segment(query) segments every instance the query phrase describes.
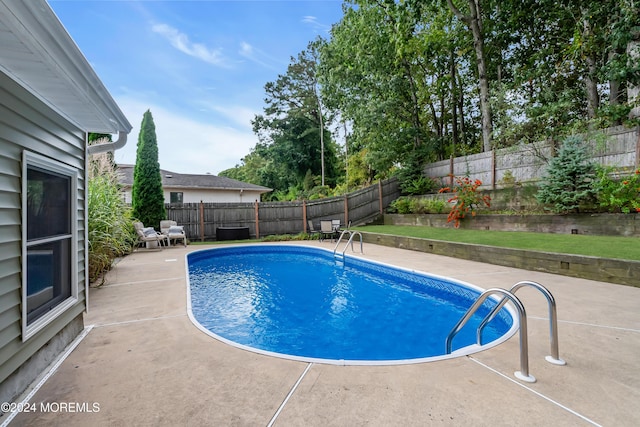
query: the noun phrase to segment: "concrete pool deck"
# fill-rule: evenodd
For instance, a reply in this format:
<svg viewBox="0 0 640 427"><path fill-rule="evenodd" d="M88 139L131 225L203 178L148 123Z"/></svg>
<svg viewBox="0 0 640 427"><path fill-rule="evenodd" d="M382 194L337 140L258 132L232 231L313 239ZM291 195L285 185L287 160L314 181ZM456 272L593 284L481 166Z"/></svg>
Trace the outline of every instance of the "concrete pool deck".
<svg viewBox="0 0 640 427"><path fill-rule="evenodd" d="M397 366L339 366L307 363L276 358L238 349L213 339L196 328L187 317L185 254L208 246L173 247L155 252L138 251L122 259L107 276L104 285L90 291L90 308L84 323L92 328L29 401L35 412L17 414L10 426L163 426L167 425L224 426L408 426L426 425L511 426L581 425L640 426L640 288L515 269L365 243L365 258L466 281L484 288L495 287L508 288L520 280L535 280L548 288L557 300L560 357L567 361L567 366L556 366L544 361L549 352L549 326L546 300L532 288L517 292L528 314L529 370L538 382L531 384L518 381L512 373L520 368L518 334L497 347L469 356L435 362ZM315 242L298 243L333 249L333 242Z"/></svg>

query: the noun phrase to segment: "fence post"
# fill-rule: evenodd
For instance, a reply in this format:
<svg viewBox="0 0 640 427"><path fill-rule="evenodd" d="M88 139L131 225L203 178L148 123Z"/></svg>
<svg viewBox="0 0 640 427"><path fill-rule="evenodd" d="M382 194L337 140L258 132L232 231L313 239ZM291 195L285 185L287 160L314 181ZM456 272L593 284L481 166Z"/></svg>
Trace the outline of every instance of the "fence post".
<svg viewBox="0 0 640 427"><path fill-rule="evenodd" d="M259 227L259 211L258 202L257 199L254 203L255 209L255 223L256 235L256 239L258 239L260 238Z"/></svg>
<svg viewBox="0 0 640 427"><path fill-rule="evenodd" d="M381 214L385 213L383 211L383 199L382 184L380 178L378 184L379 202L379 213Z"/></svg>
<svg viewBox="0 0 640 427"><path fill-rule="evenodd" d="M495 190L496 188L496 183L497 173L496 169L497 167L496 163L497 163L496 155L496 151L494 148L492 151L492 161L491 165L492 173L492 189Z"/></svg>
<svg viewBox="0 0 640 427"><path fill-rule="evenodd" d="M200 224L200 239L202 243L204 240L204 207L203 202L201 199L199 208Z"/></svg>
<svg viewBox="0 0 640 427"><path fill-rule="evenodd" d="M344 222L345 226L348 226L349 222L349 217L348 198L348 194L345 194L344 197Z"/></svg>
<svg viewBox="0 0 640 427"><path fill-rule="evenodd" d="M306 202L303 198L302 202L302 206L303 224L303 232L306 234L308 232L307 227L307 211Z"/></svg>
<svg viewBox="0 0 640 427"><path fill-rule="evenodd" d="M640 166L640 126L638 126L637 129L637 137L635 157L635 166L637 170Z"/></svg>
<svg viewBox="0 0 640 427"><path fill-rule="evenodd" d="M449 186L452 187L453 187L454 181L454 160L453 153L450 157L449 174L449 182L450 180Z"/></svg>

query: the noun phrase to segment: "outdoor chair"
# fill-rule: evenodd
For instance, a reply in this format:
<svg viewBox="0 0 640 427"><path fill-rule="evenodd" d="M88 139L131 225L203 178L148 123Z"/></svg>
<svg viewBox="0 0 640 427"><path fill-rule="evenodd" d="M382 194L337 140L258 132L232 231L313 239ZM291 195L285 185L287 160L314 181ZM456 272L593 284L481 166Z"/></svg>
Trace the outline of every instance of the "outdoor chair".
<svg viewBox="0 0 640 427"><path fill-rule="evenodd" d="M332 222L332 226L337 235L338 234L341 232L341 224L339 219L332 219L331 222Z"/></svg>
<svg viewBox="0 0 640 427"><path fill-rule="evenodd" d="M158 232L152 227L144 227L143 222L134 222L134 227L138 236L138 246L144 243L147 248L152 248L153 246L149 242L155 242L156 247L161 248L163 244L168 244L168 240L167 237Z"/></svg>
<svg viewBox="0 0 640 427"><path fill-rule="evenodd" d="M181 239L185 247L187 246L187 240L185 232L183 226L178 226L176 221L170 220L162 220L160 223L160 229L162 235L166 236L168 242L170 247L171 240L174 240L174 243L178 243L176 242Z"/></svg>
<svg viewBox="0 0 640 427"><path fill-rule="evenodd" d="M319 231L317 230L315 230L312 220L307 220L307 233L313 237L313 236L317 234L319 235Z"/></svg>
<svg viewBox="0 0 640 427"><path fill-rule="evenodd" d="M320 222L320 226L319 241L323 241L326 236L327 238L327 236L332 239L332 242L335 238L336 232L334 228L331 220L321 220Z"/></svg>

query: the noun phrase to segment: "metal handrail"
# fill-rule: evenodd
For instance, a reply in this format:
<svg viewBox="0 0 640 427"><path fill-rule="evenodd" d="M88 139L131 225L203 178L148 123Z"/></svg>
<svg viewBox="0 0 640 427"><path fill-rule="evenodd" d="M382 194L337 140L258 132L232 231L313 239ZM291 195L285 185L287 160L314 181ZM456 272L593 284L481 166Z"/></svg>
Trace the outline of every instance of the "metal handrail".
<svg viewBox="0 0 640 427"><path fill-rule="evenodd" d="M356 234L360 237L360 249L363 254L363 239L362 234L358 231L354 231L347 229L343 230L338 240L334 249L334 257L336 256L336 252L342 239L345 234L349 233L350 236L342 252L342 256L344 257L344 254L350 243L351 245L352 252L354 251L353 246L353 239Z"/></svg>
<svg viewBox="0 0 640 427"><path fill-rule="evenodd" d="M525 286L532 287L538 290L544 295L547 300L548 304L550 324L550 355L545 357L548 362L557 365L566 365L565 361L559 357L558 342L557 313L555 300L551 292L542 285L536 282L530 281L521 281L512 286L509 291L514 294L520 289ZM481 345L481 339L482 331L489 322L494 319L498 312L506 303L508 299L504 298L495 306L483 320L478 327L477 332L477 343Z"/></svg>
<svg viewBox="0 0 640 427"><path fill-rule="evenodd" d="M527 330L526 311L520 300L512 293L504 289L498 288L490 288L483 292L465 314L458 322L450 332L446 339L446 354L450 354L452 350L452 342L453 338L461 329L488 297L493 294L503 294L503 300L510 299L518 312L520 333L519 337L520 349L520 371L516 371L514 375L521 380L532 383L536 381L535 377L529 374L528 363L528 349Z"/></svg>

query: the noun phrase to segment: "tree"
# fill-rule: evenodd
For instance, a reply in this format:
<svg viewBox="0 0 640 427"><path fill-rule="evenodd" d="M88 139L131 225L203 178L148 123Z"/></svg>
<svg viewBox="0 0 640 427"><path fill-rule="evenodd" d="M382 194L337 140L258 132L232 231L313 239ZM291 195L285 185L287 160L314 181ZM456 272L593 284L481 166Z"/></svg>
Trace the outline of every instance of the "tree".
<svg viewBox="0 0 640 427"><path fill-rule="evenodd" d="M314 177L318 175L321 187L326 184L334 186L342 172L338 166L337 147L325 126L326 113L320 94L316 71L318 60L318 46L324 42L318 39L312 42L296 58L292 58L285 74L279 75L275 82L268 82L265 86L266 93L264 115L257 115L252 122L254 132L261 142L253 149L252 160L262 159L262 164L259 184L279 190L287 190L291 188L302 190L308 170ZM250 176L249 171L245 171L245 175Z"/></svg>
<svg viewBox="0 0 640 427"><path fill-rule="evenodd" d="M138 139L132 191L132 204L133 216L147 226L159 228L160 221L164 219L166 215L158 155L157 139L152 114L148 109L144 114Z"/></svg>
<svg viewBox="0 0 640 427"><path fill-rule="evenodd" d="M581 206L594 201L595 193L594 183L596 178L595 171L595 165L588 156L581 138L577 137L567 137L560 148L558 155L551 160L547 169L547 173L536 197L539 202L552 205L551 209L557 213L579 212Z"/></svg>
<svg viewBox="0 0 640 427"><path fill-rule="evenodd" d="M480 105L482 120L483 150L486 152L492 150L492 113L490 101L489 86L489 78L487 70L487 61L485 53L485 45L481 4L481 0L468 0L469 13L465 16L454 4L453 0L446 0L449 7L459 20L465 23L473 35L473 42L476 58L480 95Z"/></svg>

